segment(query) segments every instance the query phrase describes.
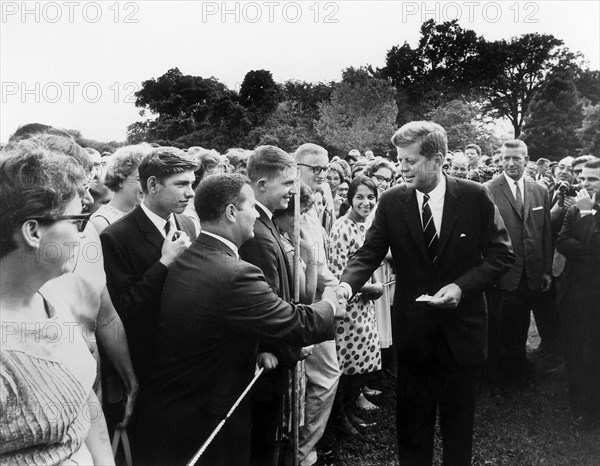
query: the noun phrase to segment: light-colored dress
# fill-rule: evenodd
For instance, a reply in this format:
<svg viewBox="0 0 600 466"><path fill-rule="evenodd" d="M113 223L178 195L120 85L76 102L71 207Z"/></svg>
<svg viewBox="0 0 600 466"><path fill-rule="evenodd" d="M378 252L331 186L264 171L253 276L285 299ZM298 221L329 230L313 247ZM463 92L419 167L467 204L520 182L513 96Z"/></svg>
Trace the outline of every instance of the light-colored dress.
<svg viewBox="0 0 600 466"><path fill-rule="evenodd" d="M395 275L392 264L385 258L380 267L374 272L373 276L376 280L384 285L384 291L382 296L374 302L375 313L378 333L380 341L380 345L382 349L388 348L393 345L392 334L392 329L391 308L394 299L395 285ZM367 230L371 227L377 207L377 205L365 222L365 226Z"/></svg>
<svg viewBox="0 0 600 466"><path fill-rule="evenodd" d="M115 222L127 214L127 213L117 209L109 204L105 204L100 207L93 215L92 213L91 219L97 218L101 218L107 222L107 226Z"/></svg>
<svg viewBox="0 0 600 466"><path fill-rule="evenodd" d="M101 406L90 406L87 402L96 373L95 362L84 341L73 317L61 310L57 311L46 301L46 307L49 318L41 322L1 321L0 374L0 465L20 465L93 464L92 457L84 442L92 422L101 419Z"/></svg>
<svg viewBox="0 0 600 466"><path fill-rule="evenodd" d="M374 310L373 301L364 299L359 293L348 304L347 309L348 313L342 320L336 320L336 348L341 371L346 375L361 374L381 370L381 355L379 339L377 332ZM334 222L328 244L328 255L329 267L333 274L339 279L349 260L364 242L366 230L364 223L356 223L347 215Z"/></svg>

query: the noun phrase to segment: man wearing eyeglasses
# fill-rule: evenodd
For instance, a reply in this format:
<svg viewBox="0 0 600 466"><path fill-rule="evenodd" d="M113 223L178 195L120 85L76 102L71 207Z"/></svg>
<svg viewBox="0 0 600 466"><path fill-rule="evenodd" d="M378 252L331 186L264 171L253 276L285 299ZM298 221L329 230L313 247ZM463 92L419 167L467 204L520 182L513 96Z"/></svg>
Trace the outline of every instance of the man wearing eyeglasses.
<svg viewBox="0 0 600 466"><path fill-rule="evenodd" d="M316 445L322 437L331 412L340 376L340 370L335 345L335 340L330 340L315 345L313 352L305 361L306 377L307 375L305 422L299 433L298 459L301 466L312 466L317 460ZM296 150L294 157L297 163L301 179L305 183L313 190L324 185L325 181L328 161L328 153L324 148L315 144L308 143L302 145ZM316 302L321 299L321 294L326 286L336 286L338 282L327 266L325 247L327 240L314 205L301 217L301 230L310 231L309 237L317 238L317 269L318 273L317 294Z"/></svg>

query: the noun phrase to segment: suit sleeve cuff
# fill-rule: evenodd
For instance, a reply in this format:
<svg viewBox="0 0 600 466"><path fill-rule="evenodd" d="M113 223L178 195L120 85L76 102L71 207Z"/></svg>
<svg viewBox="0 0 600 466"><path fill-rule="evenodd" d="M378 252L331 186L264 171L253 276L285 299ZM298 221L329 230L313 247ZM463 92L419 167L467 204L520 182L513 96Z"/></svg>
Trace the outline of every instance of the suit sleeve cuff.
<svg viewBox="0 0 600 466"><path fill-rule="evenodd" d="M331 307L334 319L335 319L336 313L336 304L333 300L328 298L324 298L323 301L327 302Z"/></svg>
<svg viewBox="0 0 600 466"><path fill-rule="evenodd" d="M346 290L348 294L348 298L352 297L353 294L351 286L348 283L344 282L340 282L339 286Z"/></svg>

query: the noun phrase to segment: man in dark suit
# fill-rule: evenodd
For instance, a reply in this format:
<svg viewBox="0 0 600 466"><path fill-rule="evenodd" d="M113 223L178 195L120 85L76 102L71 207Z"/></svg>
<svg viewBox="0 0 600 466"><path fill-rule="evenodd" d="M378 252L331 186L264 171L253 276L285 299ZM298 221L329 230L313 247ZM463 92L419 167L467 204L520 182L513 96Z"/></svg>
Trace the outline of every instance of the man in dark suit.
<svg viewBox="0 0 600 466"><path fill-rule="evenodd" d="M254 225L254 237L244 243L239 250L242 259L260 268L272 290L286 302L291 301L291 269L279 233L272 220L273 211L280 209L286 209L291 197L295 192L295 181L297 177L296 163L292 157L279 148L272 146L260 146L255 149L248 159L247 172L256 201L256 206L259 216ZM278 367L261 377L252 393L252 427L251 464L277 466L284 418L284 399L288 389L289 370L293 368L300 355L300 348L277 345L267 339L262 339L259 347L260 357L267 357L266 353L272 353L279 361Z"/></svg>
<svg viewBox="0 0 600 466"><path fill-rule="evenodd" d="M201 182L196 193L195 205L203 230L195 242L178 259L169 272L163 291L158 346L159 360L148 390L149 396L142 398L140 408L149 439L148 462L154 464L186 464L222 419L252 379L255 371L259 338L268 338L274 342L302 346L332 338L334 330L334 315L346 312L337 302L334 289L327 290L323 301L312 306L296 305L285 302L272 291L260 269L238 258L238 247L253 236L253 227L257 216L253 191L245 177L237 174L223 174L209 177ZM250 460L250 437L251 419L250 402L245 398L201 458L199 465L248 465Z"/></svg>
<svg viewBox="0 0 600 466"><path fill-rule="evenodd" d="M495 285L495 289L489 292L490 303L488 381L494 391L498 383L515 378L519 384L527 384L529 376L527 368L526 346L531 310L543 312L541 294L549 289L551 282L552 258L552 245L550 211L550 203L547 188L524 176L525 166L529 160L526 144L519 140L509 140L502 145L502 162L504 173L485 184L499 210L509 234L516 258L511 268Z"/></svg>
<svg viewBox="0 0 600 466"><path fill-rule="evenodd" d="M155 354L159 307L162 287L169 268L174 261L189 245L195 231L192 221L187 217L179 215L193 196L192 185L197 164L176 148L162 147L154 150L144 158L139 168L140 180L144 194L144 201L130 213L104 230L100 236L103 251L108 290L115 307L123 322L129 342L132 361L140 383L140 395L143 395L144 386L154 369L153 362ZM136 425L135 416L132 428L135 437Z"/></svg>
<svg viewBox="0 0 600 466"><path fill-rule="evenodd" d="M486 357L487 319L483 290L497 280L507 271L514 260L509 238L501 218L488 193L481 185L442 175L442 167L447 149L447 138L443 127L431 122L411 122L400 128L391 139L397 149L405 184L388 190L381 196L375 217L364 244L351 259L340 280L337 297L343 299L357 292L380 264L390 247L396 273L396 290L393 308L393 336L398 355L397 428L400 465L432 465L435 412L439 408L443 447L443 465L471 465L471 459L475 390L482 364Z"/></svg>
<svg viewBox="0 0 600 466"><path fill-rule="evenodd" d="M600 159L595 158L585 163L579 178L581 188L576 196L574 205L569 208L557 241L557 250L567 258L563 277L558 285L558 305L564 317L565 355L571 408L574 414L573 427L588 431L600 428L600 314L597 309L600 298L600 289L597 284L600 273L600 206L597 201L600 197Z"/></svg>

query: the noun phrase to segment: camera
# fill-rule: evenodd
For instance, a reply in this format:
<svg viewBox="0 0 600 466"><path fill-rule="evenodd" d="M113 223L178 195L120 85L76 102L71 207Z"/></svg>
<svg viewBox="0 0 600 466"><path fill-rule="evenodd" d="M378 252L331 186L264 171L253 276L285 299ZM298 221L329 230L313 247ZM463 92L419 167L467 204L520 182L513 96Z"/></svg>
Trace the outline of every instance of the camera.
<svg viewBox="0 0 600 466"><path fill-rule="evenodd" d="M565 181L560 181L557 186L557 191L564 196L568 196L572 197L576 196L580 188L578 185L571 185L569 182Z"/></svg>

